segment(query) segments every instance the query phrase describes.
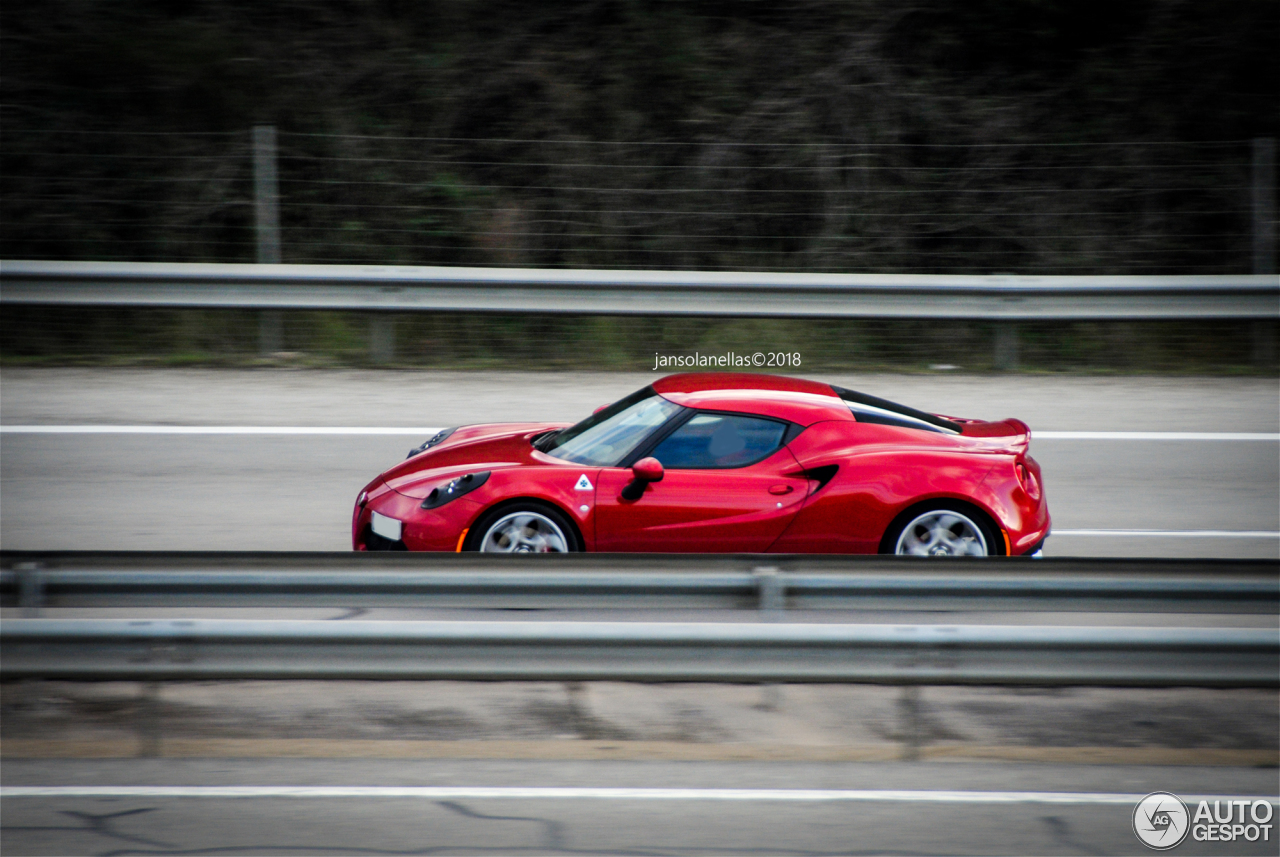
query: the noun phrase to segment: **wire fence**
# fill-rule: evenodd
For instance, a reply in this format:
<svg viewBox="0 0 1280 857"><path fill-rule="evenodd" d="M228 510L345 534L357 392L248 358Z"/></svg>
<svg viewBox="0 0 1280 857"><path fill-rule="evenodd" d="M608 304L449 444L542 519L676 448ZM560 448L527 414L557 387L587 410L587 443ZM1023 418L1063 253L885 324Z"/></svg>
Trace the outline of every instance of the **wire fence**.
<svg viewBox="0 0 1280 857"><path fill-rule="evenodd" d="M1258 187L1254 141L1164 142L1140 141L928 144L829 141L781 142L720 138L675 142L344 135L279 132L276 152L280 261L302 263L944 274L1229 274L1255 271ZM372 344L394 326L395 365L650 368L654 354L801 352L807 368L1031 370L1275 374L1276 321L1023 322L1015 336L996 322L965 320L663 318L660 304L649 318L555 316L514 304L506 314L403 314L378 326L356 312L288 312L274 316L269 337L255 312L186 309L9 307L0 317L0 359L10 362L240 363L269 360L312 365L381 363ZM254 139L250 132L202 133L40 130L9 121L0 150L0 258L185 262L259 262Z"/></svg>
<svg viewBox="0 0 1280 857"><path fill-rule="evenodd" d="M928 144L723 140L660 142L334 135L281 132L277 156L283 262L712 270L914 273L1130 274L1250 273L1253 232L1251 141ZM46 132L9 125L0 157L0 254L5 258L242 262L256 261L253 155L250 133Z"/></svg>

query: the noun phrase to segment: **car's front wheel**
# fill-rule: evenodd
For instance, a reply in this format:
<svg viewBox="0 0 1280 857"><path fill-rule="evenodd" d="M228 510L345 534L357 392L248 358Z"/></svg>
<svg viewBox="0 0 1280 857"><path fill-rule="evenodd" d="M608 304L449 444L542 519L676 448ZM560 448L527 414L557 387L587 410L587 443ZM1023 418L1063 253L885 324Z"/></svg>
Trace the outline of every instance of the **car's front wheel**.
<svg viewBox="0 0 1280 857"><path fill-rule="evenodd" d="M548 505L537 503L521 503L504 507L487 514L473 526L466 541L466 549L483 552L512 553L577 552L582 549L576 530L561 512Z"/></svg>
<svg viewBox="0 0 1280 857"><path fill-rule="evenodd" d="M986 556L1003 555L1003 546L992 526L979 511L967 508L967 504L940 503L914 509L900 517L890 528L882 544L881 553L932 557L955 556Z"/></svg>

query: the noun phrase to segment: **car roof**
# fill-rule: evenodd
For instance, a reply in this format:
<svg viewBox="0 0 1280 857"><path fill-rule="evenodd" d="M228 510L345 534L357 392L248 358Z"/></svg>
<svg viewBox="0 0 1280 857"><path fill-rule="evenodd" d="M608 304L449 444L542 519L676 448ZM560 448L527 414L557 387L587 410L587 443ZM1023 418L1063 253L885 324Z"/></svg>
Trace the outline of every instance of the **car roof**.
<svg viewBox="0 0 1280 857"><path fill-rule="evenodd" d="M758 414L792 421L805 426L824 420L854 421L851 412L830 385L792 377L746 373L685 373L665 377L654 383L653 388L659 395L682 406L700 409Z"/></svg>
<svg viewBox="0 0 1280 857"><path fill-rule="evenodd" d="M830 385L793 377L763 374L741 373L684 373L667 376L654 383L653 387L658 394L675 393L688 393L723 390L747 390L801 392L836 397L836 393Z"/></svg>

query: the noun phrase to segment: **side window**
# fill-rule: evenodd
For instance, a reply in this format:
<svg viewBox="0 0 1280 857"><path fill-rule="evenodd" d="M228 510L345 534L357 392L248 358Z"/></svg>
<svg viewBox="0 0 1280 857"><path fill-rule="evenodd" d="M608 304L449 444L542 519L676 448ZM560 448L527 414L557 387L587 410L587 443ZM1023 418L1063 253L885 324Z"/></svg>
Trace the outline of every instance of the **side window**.
<svg viewBox="0 0 1280 857"><path fill-rule="evenodd" d="M741 467L760 461L776 450L781 444L788 425L772 420L745 416L718 414L700 414L695 416L662 441L650 454L657 459L668 469L704 469Z"/></svg>

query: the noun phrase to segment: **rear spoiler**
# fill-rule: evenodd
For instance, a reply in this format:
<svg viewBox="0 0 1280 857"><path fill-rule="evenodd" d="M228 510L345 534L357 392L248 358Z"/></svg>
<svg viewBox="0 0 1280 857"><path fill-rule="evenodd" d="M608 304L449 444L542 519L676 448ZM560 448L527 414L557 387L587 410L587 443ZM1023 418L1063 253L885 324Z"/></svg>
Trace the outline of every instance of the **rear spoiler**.
<svg viewBox="0 0 1280 857"><path fill-rule="evenodd" d="M1020 455L1027 451L1031 436L1030 426L1015 417L1003 420L991 422L981 421L966 421L962 423L962 436L968 438L982 441L984 446L990 445L995 448L1007 449Z"/></svg>

